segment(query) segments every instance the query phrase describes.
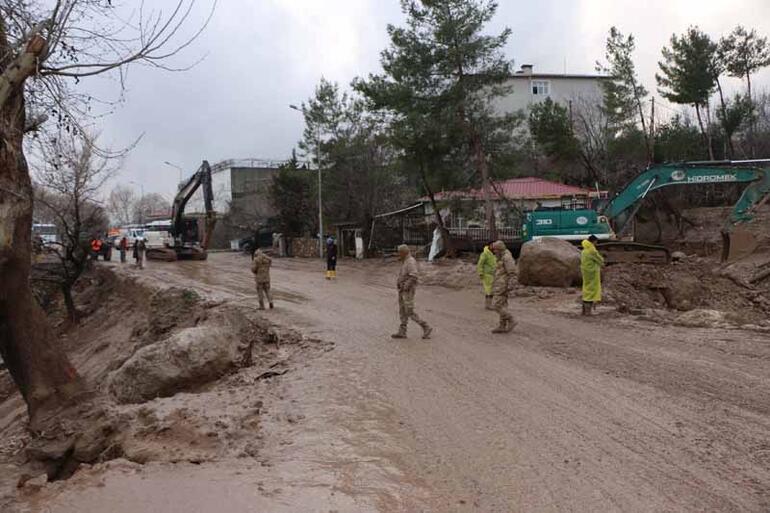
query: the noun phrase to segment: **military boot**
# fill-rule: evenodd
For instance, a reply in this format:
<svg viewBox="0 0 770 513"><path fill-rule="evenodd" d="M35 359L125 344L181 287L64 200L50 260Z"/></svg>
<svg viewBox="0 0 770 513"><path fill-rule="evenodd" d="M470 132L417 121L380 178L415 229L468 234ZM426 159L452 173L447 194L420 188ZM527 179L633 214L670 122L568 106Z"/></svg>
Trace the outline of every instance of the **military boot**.
<svg viewBox="0 0 770 513"><path fill-rule="evenodd" d="M424 340L430 339L431 335L434 329L426 324L423 327L423 334L422 339L426 339Z"/></svg>
<svg viewBox="0 0 770 513"><path fill-rule="evenodd" d="M504 333L508 333L512 331L518 323L515 320L511 319L506 319L505 322L505 329Z"/></svg>
<svg viewBox="0 0 770 513"><path fill-rule="evenodd" d="M396 339L406 339L407 337L407 331L405 326L400 326L399 331L391 335L391 338Z"/></svg>
<svg viewBox="0 0 770 513"><path fill-rule="evenodd" d="M591 303L589 302L585 302L585 300L582 304L582 315L585 316L590 316L591 314Z"/></svg>
<svg viewBox="0 0 770 513"><path fill-rule="evenodd" d="M499 326L492 330L492 333L497 334L506 333L507 331L506 321L501 319Z"/></svg>
<svg viewBox="0 0 770 513"><path fill-rule="evenodd" d="M488 294L485 298L485 309L488 310L494 310L493 305L493 296L489 295Z"/></svg>

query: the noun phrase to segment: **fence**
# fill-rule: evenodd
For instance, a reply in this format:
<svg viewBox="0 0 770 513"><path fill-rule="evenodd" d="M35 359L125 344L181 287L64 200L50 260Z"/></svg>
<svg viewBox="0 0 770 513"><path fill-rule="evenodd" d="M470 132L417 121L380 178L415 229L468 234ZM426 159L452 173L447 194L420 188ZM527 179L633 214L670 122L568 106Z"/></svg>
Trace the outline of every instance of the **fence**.
<svg viewBox="0 0 770 513"><path fill-rule="evenodd" d="M475 227L473 228L448 228L449 232L452 238L464 239L475 242L490 242L492 238L491 229ZM506 242L511 242L515 240L520 239L522 235L522 231L520 227L497 227L497 238Z"/></svg>

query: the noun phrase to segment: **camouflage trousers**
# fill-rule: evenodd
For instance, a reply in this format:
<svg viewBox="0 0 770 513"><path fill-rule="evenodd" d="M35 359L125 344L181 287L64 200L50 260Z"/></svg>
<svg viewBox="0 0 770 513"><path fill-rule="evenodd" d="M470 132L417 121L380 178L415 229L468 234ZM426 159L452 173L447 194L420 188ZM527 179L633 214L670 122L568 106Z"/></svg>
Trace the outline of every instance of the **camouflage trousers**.
<svg viewBox="0 0 770 513"><path fill-rule="evenodd" d="M408 322L411 319L424 329L428 327L427 322L423 321L414 310L415 289L409 290L399 291L399 305L400 327L402 331L406 330Z"/></svg>
<svg viewBox="0 0 770 513"><path fill-rule="evenodd" d="M259 303L260 307L264 307L264 301L266 297L268 302L270 304L274 303L271 291L271 287L270 282L256 282L256 286Z"/></svg>
<svg viewBox="0 0 770 513"><path fill-rule="evenodd" d="M493 309L499 314L501 326L505 321L513 321L513 316L508 310L508 293L507 291L501 294L496 293L493 297Z"/></svg>

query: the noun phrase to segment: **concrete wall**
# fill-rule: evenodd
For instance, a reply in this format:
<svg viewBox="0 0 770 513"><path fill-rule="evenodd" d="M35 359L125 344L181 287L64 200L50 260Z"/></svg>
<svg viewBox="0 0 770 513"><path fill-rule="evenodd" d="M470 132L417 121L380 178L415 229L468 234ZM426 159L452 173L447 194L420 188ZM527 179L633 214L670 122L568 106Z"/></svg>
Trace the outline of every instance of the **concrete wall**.
<svg viewBox="0 0 770 513"><path fill-rule="evenodd" d="M575 107L584 102L594 105L599 105L602 101L602 92L600 84L601 79L594 77L547 75L516 75L507 82L514 88L510 94L497 99L493 103L493 107L497 113L506 114L522 111L527 112L532 104L542 101L548 96L554 101L568 107L571 100ZM548 81L551 90L547 96L533 94L533 81Z"/></svg>

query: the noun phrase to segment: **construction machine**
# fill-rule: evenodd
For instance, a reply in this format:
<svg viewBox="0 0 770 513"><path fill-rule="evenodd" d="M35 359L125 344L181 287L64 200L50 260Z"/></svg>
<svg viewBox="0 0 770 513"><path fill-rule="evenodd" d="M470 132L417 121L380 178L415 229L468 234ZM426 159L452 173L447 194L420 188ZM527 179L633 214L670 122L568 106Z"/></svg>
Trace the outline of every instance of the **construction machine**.
<svg viewBox="0 0 770 513"><path fill-rule="evenodd" d="M732 261L751 254L756 248L756 239L741 226L752 219L754 210L770 198L770 160L749 160L751 161L689 162L651 166L639 175L603 207L595 208L581 208L535 211L527 214L523 230L523 241L544 237L556 237L572 241L580 241L593 234L600 239L598 246L608 262L666 263L670 261L669 249L661 246L642 244L622 239L645 198L650 192L667 186L742 183L748 184L725 223L722 233L723 241L722 261Z"/></svg>
<svg viewBox="0 0 770 513"><path fill-rule="evenodd" d="M150 260L172 261L181 260L206 260L207 252L216 221L216 214L213 207L212 173L208 161L204 160L199 168L180 189L173 201L170 231L166 241L157 246L148 247L146 256ZM185 217L184 212L188 202L198 188L202 188L205 212L203 234L201 240L198 219Z"/></svg>

